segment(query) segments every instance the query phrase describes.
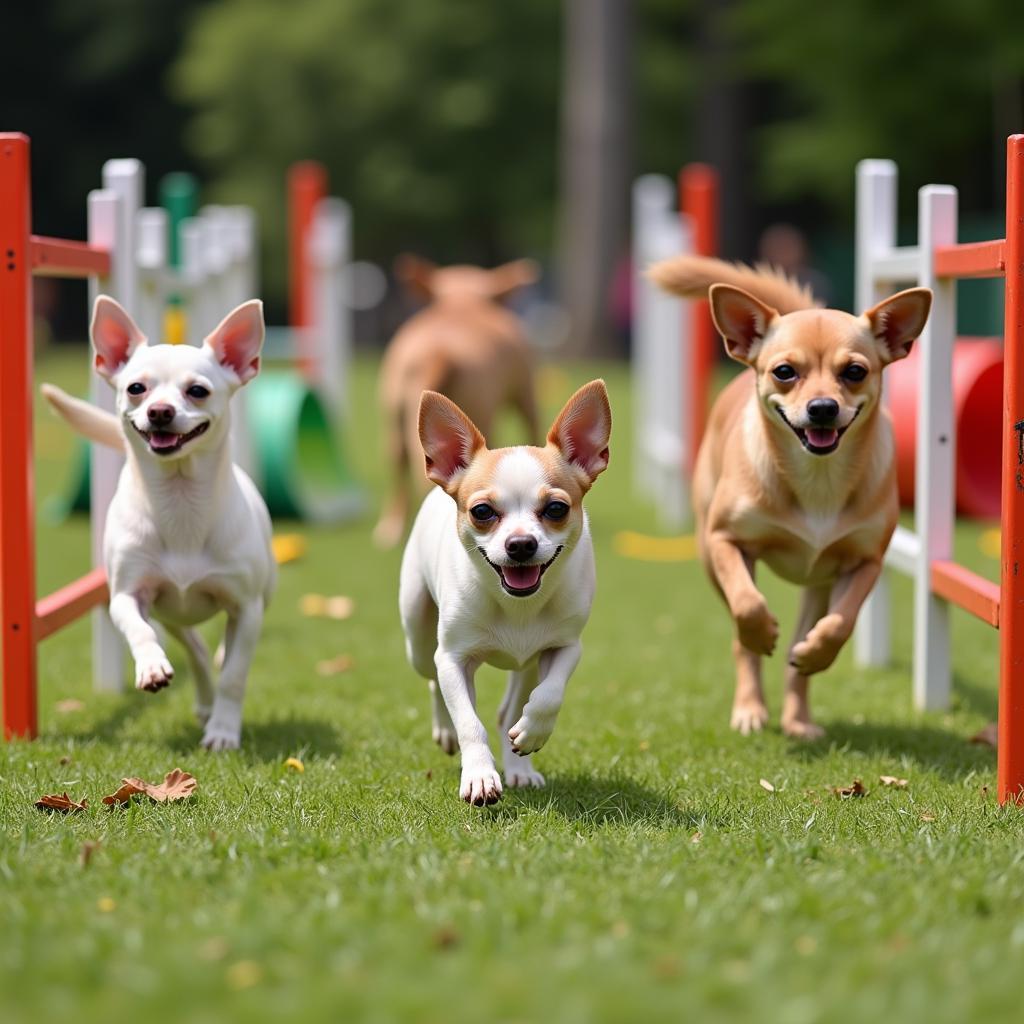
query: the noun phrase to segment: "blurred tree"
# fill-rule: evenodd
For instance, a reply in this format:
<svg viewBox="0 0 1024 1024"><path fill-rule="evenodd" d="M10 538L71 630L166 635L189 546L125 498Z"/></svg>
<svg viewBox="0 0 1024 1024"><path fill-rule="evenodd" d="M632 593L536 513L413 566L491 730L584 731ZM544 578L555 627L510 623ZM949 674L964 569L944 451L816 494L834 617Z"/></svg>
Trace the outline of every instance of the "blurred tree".
<svg viewBox="0 0 1024 1024"><path fill-rule="evenodd" d="M852 194L854 165L866 156L895 158L909 187L940 179L960 185L965 206L1001 207L1005 134L1023 130L1024 5L1017 0L931 0L927 3L893 3L888 0L851 0L826 6L812 0L739 0L733 25L742 44L732 74L761 78L779 90L768 123L759 131L761 184L769 197L820 196L846 212Z"/></svg>
<svg viewBox="0 0 1024 1024"><path fill-rule="evenodd" d="M492 262L509 256L546 251L550 242L554 192L559 10L547 0L523 0L515 4L482 4L475 0L448 0L444 3L410 3L399 0L224 0L200 15L173 76L178 95L196 109L186 138L194 154L215 174L215 196L224 201L252 203L258 210L269 254L268 283L280 296L284 270L284 177L287 166L298 157L325 161L333 190L354 202L357 243L363 255L387 261L403 248L419 249L438 259Z"/></svg>
<svg viewBox="0 0 1024 1024"><path fill-rule="evenodd" d="M562 177L560 260L562 298L569 315L570 330L566 348L570 354L609 354L614 348L610 303L615 274L627 252L629 235L629 188L633 170L631 139L631 107L632 5L630 0L565 0L561 155Z"/></svg>

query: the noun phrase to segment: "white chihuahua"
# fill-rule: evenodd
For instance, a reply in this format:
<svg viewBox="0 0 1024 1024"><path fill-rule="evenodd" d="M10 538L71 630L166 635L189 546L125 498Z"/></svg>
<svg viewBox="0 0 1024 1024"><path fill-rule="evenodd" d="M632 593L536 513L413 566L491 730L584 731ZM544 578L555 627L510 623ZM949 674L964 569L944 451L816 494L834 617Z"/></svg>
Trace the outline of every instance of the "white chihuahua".
<svg viewBox="0 0 1024 1024"><path fill-rule="evenodd" d="M510 670L509 685L498 714L506 785L513 787L542 786L545 778L532 767L530 755L544 745L554 728L568 682L581 654L580 634L588 619L595 590L594 557L582 499L608 463L611 414L604 382L587 383L570 398L549 432L545 449L529 446L488 450L483 436L455 403L433 391L422 393L418 424L428 478L440 485L423 502L404 553L400 585L400 609L409 661L418 673L428 679L433 699L433 737L447 754L462 750L460 797L477 806L500 800L502 785L475 703L474 673L483 663Z"/></svg>
<svg viewBox="0 0 1024 1024"><path fill-rule="evenodd" d="M137 689L155 692L167 686L175 673L148 616L153 615L185 648L197 690L196 714L205 729L201 745L212 750L235 749L240 742L244 692L264 613L276 583L269 513L253 482L231 459L229 402L233 393L257 374L264 331L262 304L255 300L236 307L200 346L150 344L124 309L110 297L99 296L94 307L91 329L96 371L117 390L117 417L44 384L43 392L58 412L86 437L125 451L126 461L107 515L104 538L104 559L109 582L111 618L127 642L135 663ZM223 666L215 695L208 651L195 626L222 611L227 613Z"/></svg>

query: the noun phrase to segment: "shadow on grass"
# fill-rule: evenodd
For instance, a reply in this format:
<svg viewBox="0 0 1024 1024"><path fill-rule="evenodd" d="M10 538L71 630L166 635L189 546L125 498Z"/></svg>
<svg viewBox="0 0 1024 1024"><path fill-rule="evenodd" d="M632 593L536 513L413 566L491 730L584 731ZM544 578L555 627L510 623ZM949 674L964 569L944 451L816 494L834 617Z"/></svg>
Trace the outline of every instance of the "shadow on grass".
<svg viewBox="0 0 1024 1024"><path fill-rule="evenodd" d="M725 827L731 823L731 816L722 812L721 808L682 807L672 796L651 789L629 778L578 773L567 775L549 775L547 788L541 789L506 789L503 800L494 813L497 820L517 817L526 811L552 812L573 823L597 827L608 825L639 825L660 829L692 829L709 825Z"/></svg>
<svg viewBox="0 0 1024 1024"><path fill-rule="evenodd" d="M823 740L806 744L793 744L790 749L791 756L807 761L827 757L834 748L853 750L876 757L888 756L895 760L909 759L924 769L934 772L947 781L961 779L972 771L989 770L994 766L995 752L986 747L970 743L967 736L924 723L901 725L869 722L858 724L841 721L829 722L827 735Z"/></svg>
<svg viewBox="0 0 1024 1024"><path fill-rule="evenodd" d="M962 708L982 715L989 720L995 720L997 716L998 704L998 693L994 684L992 688L982 687L965 679L957 674L954 678L953 690L955 698L959 698Z"/></svg>
<svg viewBox="0 0 1024 1024"><path fill-rule="evenodd" d="M342 753L341 732L330 722L302 717L288 717L256 722L243 722L240 756L251 763L280 762L291 756L336 756ZM176 729L166 737L167 746L180 753L187 753L198 749L203 730L196 724L176 723Z"/></svg>

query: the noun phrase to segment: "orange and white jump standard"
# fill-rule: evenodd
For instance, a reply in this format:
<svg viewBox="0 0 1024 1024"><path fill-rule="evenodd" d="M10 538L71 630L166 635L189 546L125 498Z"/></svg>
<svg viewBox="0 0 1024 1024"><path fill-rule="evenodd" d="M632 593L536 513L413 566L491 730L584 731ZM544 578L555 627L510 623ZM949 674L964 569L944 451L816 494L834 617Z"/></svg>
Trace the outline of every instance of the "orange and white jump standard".
<svg viewBox="0 0 1024 1024"><path fill-rule="evenodd" d="M33 396L33 276L88 278L92 295L100 289L131 305L136 298L135 217L142 196L142 167L134 160L109 161L104 168L104 188L88 195L88 243L33 235L31 222L30 145L27 135L0 132L0 428L0 598L3 730L5 738L34 737L37 731L36 644L107 600L106 578L99 564L104 515L120 468L120 457L115 452L95 450L92 455L93 571L37 601L35 566L35 516L32 419ZM123 648L104 610L95 617L93 636L94 680L102 688L121 688L124 677ZM108 406L109 397L97 391L92 399Z"/></svg>
<svg viewBox="0 0 1024 1024"><path fill-rule="evenodd" d="M1024 135L1014 135L1007 144L1006 238L962 245L957 242L957 191L949 186L925 186L919 193L919 245L896 247L896 167L891 161L865 160L857 168L857 304L864 309L895 284L917 284L934 289L933 313L918 346L921 352L916 441L914 530L898 527L886 558L889 567L911 576L915 587L913 666L915 704L923 709L947 707L951 691L949 605L956 605L1000 630L998 788L1000 801L1024 801L1024 350ZM952 561L955 490L955 425L953 421L953 350L956 337L956 283L957 279L1005 277L1004 359L1001 502L1001 569L999 586ZM884 664L890 659L888 587L883 577L861 615L856 639L858 660L863 664Z"/></svg>

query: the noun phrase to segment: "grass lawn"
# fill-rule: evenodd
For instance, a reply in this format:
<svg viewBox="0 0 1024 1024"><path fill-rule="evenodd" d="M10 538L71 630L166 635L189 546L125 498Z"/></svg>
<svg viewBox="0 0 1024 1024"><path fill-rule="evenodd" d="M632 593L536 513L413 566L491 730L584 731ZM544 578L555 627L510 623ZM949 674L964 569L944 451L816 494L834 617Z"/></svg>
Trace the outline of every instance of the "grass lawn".
<svg viewBox="0 0 1024 1024"><path fill-rule="evenodd" d="M727 728L732 685L728 619L696 564L628 561L614 552L616 530L656 531L654 512L631 496L629 378L619 366L605 368L616 418L612 465L589 499L600 584L583 656L553 739L536 761L550 782L546 791L509 792L494 809L473 809L457 800L458 767L431 743L427 689L405 664L396 608L398 553L379 555L369 544L370 519L342 529L306 529L308 556L283 569L250 682L242 752L214 755L199 750L190 683L176 649L176 683L161 695L92 693L87 623L78 623L40 647L41 738L0 749L0 1018L14 1022L309 1020L392 1022L742 1020L793 1022L891 1020L941 1022L1019 1019L1024 951L1024 814L994 803L994 753L966 739L995 714L996 636L988 627L954 615L956 698L950 713L919 715L910 706L910 586L894 588L895 666L887 671L855 671L849 653L813 685L816 708L830 735L821 743L797 746L777 730L744 740ZM201 788L191 802L110 811L99 802L127 774L157 780L176 765L196 774ZM40 519L39 588L48 590L86 568L86 524L51 525ZM364 480L379 494L383 476L373 408L373 365L358 366L349 449ZM60 424L43 415L37 433L40 502L61 487L71 443ZM345 622L302 617L299 598L309 592L352 595L356 612ZM549 414L598 367L549 370L542 389ZM38 375L83 387L85 353L43 357ZM65 790L90 802L87 812L65 818L35 810L38 795ZM978 548L979 527L964 527L958 537L961 558L991 576L998 566ZM787 634L796 612L793 592L769 579L764 584ZM478 689L490 725L503 687L497 672L484 671ZM352 671L324 678L314 665L342 653L352 656ZM870 791L865 799L839 800L829 791L858 777ZM781 657L766 672L773 711L781 701ZM879 774L908 778L906 791L884 789ZM101 843L84 867L79 852L86 841ZM56 705L73 697L85 709L61 713ZM283 766L290 755L305 762L302 775Z"/></svg>

